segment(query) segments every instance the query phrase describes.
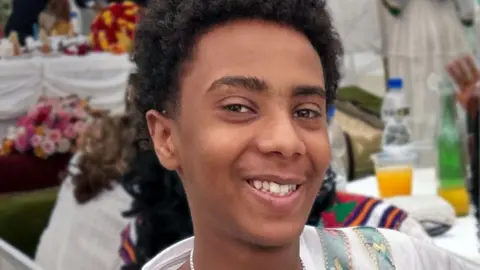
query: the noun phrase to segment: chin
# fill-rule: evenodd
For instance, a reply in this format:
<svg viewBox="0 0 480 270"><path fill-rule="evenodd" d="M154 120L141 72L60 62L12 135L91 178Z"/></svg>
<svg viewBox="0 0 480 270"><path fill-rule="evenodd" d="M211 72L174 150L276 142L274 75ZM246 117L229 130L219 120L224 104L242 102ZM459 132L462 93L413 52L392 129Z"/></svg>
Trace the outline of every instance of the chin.
<svg viewBox="0 0 480 270"><path fill-rule="evenodd" d="M246 240L256 246L263 248L277 248L290 245L298 240L300 236L304 229L304 223L281 222L264 223L261 225L254 226L250 232L251 233L247 233L249 240Z"/></svg>

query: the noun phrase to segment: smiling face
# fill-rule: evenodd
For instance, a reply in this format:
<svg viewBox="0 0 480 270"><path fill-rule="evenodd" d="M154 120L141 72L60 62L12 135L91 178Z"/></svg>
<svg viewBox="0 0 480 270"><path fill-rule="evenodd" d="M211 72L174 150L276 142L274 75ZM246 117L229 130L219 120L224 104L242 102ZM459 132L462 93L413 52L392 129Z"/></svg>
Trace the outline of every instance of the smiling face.
<svg viewBox="0 0 480 270"><path fill-rule="evenodd" d="M236 21L212 29L198 38L192 57L187 64L179 82L180 94L179 106L176 116L169 119L154 111L147 112L147 120L158 157L166 168L178 171L186 190L197 236L201 233L219 234L258 246L271 247L289 244L298 239L327 170L330 158L326 119L325 82L319 57L307 38L299 32L279 25L262 21Z"/></svg>

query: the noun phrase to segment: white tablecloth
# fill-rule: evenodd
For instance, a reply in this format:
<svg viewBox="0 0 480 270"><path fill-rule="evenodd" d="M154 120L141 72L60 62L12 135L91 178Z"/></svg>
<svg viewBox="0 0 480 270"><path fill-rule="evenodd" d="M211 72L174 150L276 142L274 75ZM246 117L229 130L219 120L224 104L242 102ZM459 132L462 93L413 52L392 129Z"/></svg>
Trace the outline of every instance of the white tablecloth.
<svg viewBox="0 0 480 270"><path fill-rule="evenodd" d="M61 96L71 94L76 94L82 97L91 97L91 103L94 107L109 109L113 112L120 112L124 110L124 92L126 88L128 76L133 67L133 63L129 60L128 55L115 55L103 53L93 53L83 57L70 56L48 57L37 57L26 59L0 60L0 120L13 119L25 112L29 107L35 103L40 95Z"/></svg>
<svg viewBox="0 0 480 270"><path fill-rule="evenodd" d="M473 216L464 217L458 218L453 228L443 235L433 238L435 244L456 254L467 258L473 261L480 263L480 257L478 241L476 235L475 220ZM413 191L411 192L415 195L430 195L435 194L437 184L434 169L419 169L414 171ZM376 178L373 175L353 182L348 184L347 189L350 192L369 196L378 197L378 191Z"/></svg>
<svg viewBox="0 0 480 270"><path fill-rule="evenodd" d="M18 60L0 60L0 120L12 119L17 117L23 113L33 104L34 104L42 92L42 80L43 74L41 62L30 59L20 59Z"/></svg>

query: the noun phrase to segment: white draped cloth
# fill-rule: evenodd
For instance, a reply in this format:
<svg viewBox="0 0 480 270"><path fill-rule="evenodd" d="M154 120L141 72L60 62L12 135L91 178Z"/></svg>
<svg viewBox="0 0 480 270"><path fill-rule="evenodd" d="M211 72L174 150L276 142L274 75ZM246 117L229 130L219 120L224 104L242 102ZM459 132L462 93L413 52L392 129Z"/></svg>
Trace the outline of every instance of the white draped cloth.
<svg viewBox="0 0 480 270"><path fill-rule="evenodd" d="M85 57L71 57L49 58L43 59L44 76L43 83L44 95L49 96L62 96L75 94L85 98L91 97L91 106L100 108L112 110L112 112L124 112L124 100L128 77L131 71L133 65L128 59L128 55L121 55L117 56L109 54L92 54Z"/></svg>
<svg viewBox="0 0 480 270"><path fill-rule="evenodd" d="M0 120L13 119L26 112L28 108L36 102L39 96L44 95L60 96L74 94L84 97L92 97L91 104L102 109L109 109L116 113L124 110L124 98L128 77L134 66L127 55L115 55L104 53L93 53L83 57L71 56L47 57L37 57L26 59L0 60Z"/></svg>
<svg viewBox="0 0 480 270"><path fill-rule="evenodd" d="M42 64L37 61L32 61L29 59L19 59L21 60L9 61L4 61L0 60L0 120L11 119L19 116L25 112L31 105L35 103L42 92Z"/></svg>
<svg viewBox="0 0 480 270"><path fill-rule="evenodd" d="M28 108L35 104L41 95L60 96L75 94L84 98L91 97L91 106L101 109L107 109L114 113L124 112L124 98L127 85L128 77L134 65L129 59L128 55L115 55L104 53L93 53L86 56L80 57L63 55L58 57L37 57L26 59L0 60L0 139L5 133L7 127L13 125L18 117L26 112Z"/></svg>

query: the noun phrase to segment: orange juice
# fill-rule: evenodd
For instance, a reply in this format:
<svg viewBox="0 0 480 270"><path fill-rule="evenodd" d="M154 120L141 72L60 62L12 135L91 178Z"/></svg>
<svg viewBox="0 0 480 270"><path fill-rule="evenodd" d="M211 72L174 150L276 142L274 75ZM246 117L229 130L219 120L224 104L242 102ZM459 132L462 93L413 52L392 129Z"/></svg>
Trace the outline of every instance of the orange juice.
<svg viewBox="0 0 480 270"><path fill-rule="evenodd" d="M465 187L461 187L459 188L439 188L437 192L439 196L443 198L451 204L455 210L456 215L459 216L465 216L469 214L470 203L469 196L469 195Z"/></svg>
<svg viewBox="0 0 480 270"><path fill-rule="evenodd" d="M412 178L413 170L411 166L388 166L384 167L376 168L376 177L377 177L379 193L382 198L386 198L395 196L406 195L410 195L412 191Z"/></svg>

